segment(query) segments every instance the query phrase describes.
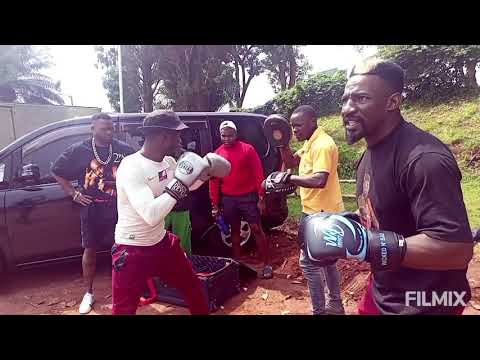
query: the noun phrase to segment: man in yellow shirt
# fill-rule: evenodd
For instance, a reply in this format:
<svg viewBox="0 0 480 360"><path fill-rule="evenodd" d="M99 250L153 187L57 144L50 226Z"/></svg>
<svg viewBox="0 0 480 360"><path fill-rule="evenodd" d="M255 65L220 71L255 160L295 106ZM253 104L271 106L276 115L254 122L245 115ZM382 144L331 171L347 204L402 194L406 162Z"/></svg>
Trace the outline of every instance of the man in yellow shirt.
<svg viewBox="0 0 480 360"><path fill-rule="evenodd" d="M294 134L298 141L306 141L300 150L293 154L289 146L279 147L286 168L299 168L298 176L285 173L281 182L294 184L300 187L300 195L302 207L302 220L309 215L323 211L328 212L342 212L344 209L337 169L338 161L338 149L333 139L317 126L317 117L314 108L305 104L295 109L290 119ZM303 249L303 244L301 244L300 257L300 266L308 283L312 304L313 315L334 314L345 314L340 293L340 275L334 262L326 266L321 266L310 260ZM325 305L325 284L324 277L329 291L328 301Z"/></svg>

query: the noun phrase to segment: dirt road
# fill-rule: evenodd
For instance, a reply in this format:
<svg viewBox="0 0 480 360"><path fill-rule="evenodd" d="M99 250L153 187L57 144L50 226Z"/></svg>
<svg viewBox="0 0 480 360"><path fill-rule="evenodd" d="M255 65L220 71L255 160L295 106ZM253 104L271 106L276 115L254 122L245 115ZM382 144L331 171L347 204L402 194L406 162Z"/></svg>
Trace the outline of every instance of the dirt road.
<svg viewBox="0 0 480 360"><path fill-rule="evenodd" d="M234 315L285 315L310 314L310 306L308 290L298 265L298 251L295 238L297 228L294 222L289 221L281 229L270 233L274 251L274 268L276 276L273 280L256 280L244 286L241 293L229 300L214 314L219 315L229 314ZM84 292L82 282L80 262L49 266L44 268L27 270L9 276L8 281L0 290L0 314L54 314L77 315L79 302ZM356 305L362 295L368 273L368 265L342 261L337 264L342 275L342 294L347 314L356 314ZM96 299L94 309L89 315L107 315L111 313L111 276L109 258L100 262L94 288ZM472 289L473 297L464 314L480 315L480 249L477 245L475 256L470 265L468 275ZM162 303L156 303L139 308L138 314L149 315L162 315L189 314L185 308ZM259 264L252 259L250 265L257 268Z"/></svg>

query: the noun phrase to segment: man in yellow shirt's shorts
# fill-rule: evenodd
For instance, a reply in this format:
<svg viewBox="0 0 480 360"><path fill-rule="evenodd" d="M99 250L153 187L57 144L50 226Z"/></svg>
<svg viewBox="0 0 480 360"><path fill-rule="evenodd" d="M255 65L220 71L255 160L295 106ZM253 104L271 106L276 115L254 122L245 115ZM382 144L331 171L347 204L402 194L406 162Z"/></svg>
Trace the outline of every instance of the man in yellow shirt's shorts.
<svg viewBox="0 0 480 360"><path fill-rule="evenodd" d="M294 184L300 187L300 195L302 207L302 220L309 215L323 211L328 212L343 212L344 208L337 170L338 160L338 149L333 139L317 126L317 117L314 109L307 105L302 105L293 112L290 119L294 134L298 141L306 141L300 150L293 154L289 146L280 147L283 162L288 169L298 167L298 176L285 173L285 177L281 182ZM312 304L313 315L334 314L345 314L340 293L340 275L334 262L325 266L317 264L309 259L301 243L300 258L300 266L308 283ZM325 279L328 290L328 300L325 304Z"/></svg>

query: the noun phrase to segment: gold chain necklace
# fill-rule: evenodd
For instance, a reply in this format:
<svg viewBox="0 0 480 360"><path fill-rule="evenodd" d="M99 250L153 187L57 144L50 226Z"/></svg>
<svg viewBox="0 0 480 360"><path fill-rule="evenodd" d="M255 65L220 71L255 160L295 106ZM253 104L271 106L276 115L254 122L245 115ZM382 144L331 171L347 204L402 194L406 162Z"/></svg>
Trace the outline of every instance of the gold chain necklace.
<svg viewBox="0 0 480 360"><path fill-rule="evenodd" d="M101 160L99 155L97 152L94 137L92 137L92 147L94 154L95 158L100 164L105 166L108 165L111 160L113 153L113 151L112 144L109 145L109 153L108 157L106 161Z"/></svg>

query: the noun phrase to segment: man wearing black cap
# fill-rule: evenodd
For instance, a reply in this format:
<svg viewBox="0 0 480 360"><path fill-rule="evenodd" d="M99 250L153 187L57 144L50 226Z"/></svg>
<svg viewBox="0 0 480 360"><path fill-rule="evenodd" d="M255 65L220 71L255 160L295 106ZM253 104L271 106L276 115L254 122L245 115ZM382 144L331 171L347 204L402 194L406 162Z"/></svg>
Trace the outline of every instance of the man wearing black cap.
<svg viewBox="0 0 480 360"><path fill-rule="evenodd" d="M118 210L118 221L115 232L115 244L112 250L112 314L135 314L146 282L149 278L156 277L182 292L192 314L208 314L209 310L207 301L200 282L195 274L191 264L180 246L179 238L165 230L165 218L178 201L188 196L189 191L197 188L212 176L223 177L230 171L230 163L216 154L208 154L203 158L188 151L180 157L177 164L174 158L165 155L180 147L180 130L187 128L175 113L170 111L154 111L146 116L141 129L145 136L145 141L141 150L125 158L117 172Z"/></svg>

